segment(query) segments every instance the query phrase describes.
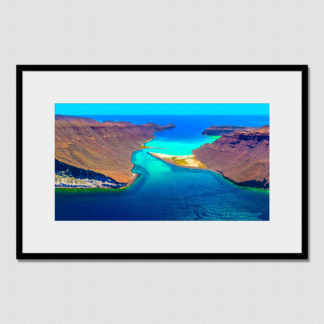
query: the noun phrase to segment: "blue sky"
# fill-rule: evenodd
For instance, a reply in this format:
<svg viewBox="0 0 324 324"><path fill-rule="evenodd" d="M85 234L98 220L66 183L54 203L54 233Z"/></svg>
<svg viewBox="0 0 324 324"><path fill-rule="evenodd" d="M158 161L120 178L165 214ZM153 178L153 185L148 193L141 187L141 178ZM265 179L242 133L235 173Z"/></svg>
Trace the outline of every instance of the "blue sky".
<svg viewBox="0 0 324 324"><path fill-rule="evenodd" d="M78 116L89 115L258 115L269 116L269 104L265 103L255 103L251 104L245 103L240 104L226 103L146 103L55 103L55 114Z"/></svg>

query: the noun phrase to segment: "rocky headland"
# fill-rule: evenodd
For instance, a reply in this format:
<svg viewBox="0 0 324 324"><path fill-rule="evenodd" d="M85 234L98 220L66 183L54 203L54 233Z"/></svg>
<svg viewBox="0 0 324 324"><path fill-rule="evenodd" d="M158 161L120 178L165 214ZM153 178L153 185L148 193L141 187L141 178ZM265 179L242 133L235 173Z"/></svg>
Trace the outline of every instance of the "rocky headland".
<svg viewBox="0 0 324 324"><path fill-rule="evenodd" d="M228 179L237 184L243 186L247 186L261 188L269 188L269 126L264 126L259 128L251 130L242 130L229 133L222 136L213 143L203 145L199 148L193 151L194 156L205 165L208 169L213 170L221 174Z"/></svg>
<svg viewBox="0 0 324 324"><path fill-rule="evenodd" d="M211 126L202 132L203 135L216 136L221 136L223 135L232 133L236 131L251 131L257 129L254 127L234 126L230 126L226 125L228 126Z"/></svg>
<svg viewBox="0 0 324 324"><path fill-rule="evenodd" d="M133 182L136 178L136 174L132 174L133 165L131 161L131 157L133 152L143 147L145 143L154 137L154 133L165 130L175 128L173 124L162 126L152 123L137 125L127 122L118 122L106 121L101 123L93 119L69 116L55 115L55 156L57 169L56 172L56 187L105 187L118 188L127 186Z"/></svg>
<svg viewBox="0 0 324 324"><path fill-rule="evenodd" d="M201 147L194 150L192 155L172 155L157 153L148 153L155 157L167 163L181 167L195 169L204 169L213 171L222 175L236 184L241 186L245 186L268 189L269 187L269 126L263 126L263 127L251 129L247 127L242 127L240 131L232 131L227 134L223 135L218 139L212 143L202 145ZM225 126L228 130L232 126Z"/></svg>

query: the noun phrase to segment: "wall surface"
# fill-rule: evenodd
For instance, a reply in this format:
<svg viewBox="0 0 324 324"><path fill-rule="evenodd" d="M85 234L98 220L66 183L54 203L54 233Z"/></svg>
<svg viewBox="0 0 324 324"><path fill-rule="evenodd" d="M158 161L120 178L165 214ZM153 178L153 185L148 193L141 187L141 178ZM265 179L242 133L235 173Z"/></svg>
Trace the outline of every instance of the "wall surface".
<svg viewBox="0 0 324 324"><path fill-rule="evenodd" d="M0 5L0 132L1 149L0 170L0 323L8 324L17 323L34 324L79 323L162 323L226 323L273 324L324 323L324 252L324 222L323 187L324 177L322 169L324 153L322 126L324 122L323 96L324 78L324 39L323 1L211 0L202 1L182 0L140 0L136 1L82 0L37 0L33 1L1 0ZM15 64L309 64L310 68L310 219L310 262L65 262L16 262L15 257ZM287 141L293 140L293 134L287 133ZM35 123L40 122L35 115Z"/></svg>

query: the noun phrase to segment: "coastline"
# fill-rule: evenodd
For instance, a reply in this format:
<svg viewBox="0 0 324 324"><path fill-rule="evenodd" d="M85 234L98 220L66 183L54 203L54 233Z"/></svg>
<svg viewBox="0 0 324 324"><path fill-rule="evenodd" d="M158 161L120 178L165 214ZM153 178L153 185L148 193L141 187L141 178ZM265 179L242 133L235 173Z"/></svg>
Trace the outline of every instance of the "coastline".
<svg viewBox="0 0 324 324"><path fill-rule="evenodd" d="M149 154L155 158L160 160L168 164L179 167L184 168L195 170L204 170L212 172L220 175L225 179L238 186L242 188L246 188L250 189L259 190L266 192L270 190L270 188L264 188L255 186L251 186L243 183L238 183L231 179L225 176L221 171L215 170L208 168L201 163L200 161L196 159L194 155L188 155L184 156L178 155L168 155L173 158L164 158L160 155L164 156L167 154L162 154L158 153L148 152L148 154ZM186 165L182 165L175 162L175 161L171 159L174 158L185 157L183 158L188 160L189 156L191 156L202 164L204 166L198 167Z"/></svg>
<svg viewBox="0 0 324 324"><path fill-rule="evenodd" d="M55 186L55 191L58 189L63 191L64 190L78 190L82 189L91 190L99 190L97 189L104 190L109 190L114 191L123 190L128 188L135 182L139 175L140 174L134 173L131 179L125 186L121 187L117 187L117 188L105 186L106 187L100 186L87 186L69 186L71 187L65 186Z"/></svg>
<svg viewBox="0 0 324 324"><path fill-rule="evenodd" d="M149 147L145 144L155 139L154 133L170 129L176 127L172 123L162 126L152 122L139 125L130 122L122 121L106 121L100 122L92 118L62 115L56 114L55 119L55 187L63 189L68 188L95 188L112 189L127 188L136 181L138 174L132 172L134 165L132 161L133 152Z"/></svg>
<svg viewBox="0 0 324 324"><path fill-rule="evenodd" d="M132 176L130 180L127 182L125 186L116 188L112 187L94 186L95 187L77 186L70 187L64 186L55 186L55 191L63 191L84 190L82 191L88 190L111 191L115 191L124 190L128 188L136 181L139 176L138 172L137 174L132 172ZM156 137L154 136L142 144L141 144L139 148L132 152L132 157L135 152L147 148L153 148L151 147L146 147L145 144L151 141ZM135 167L134 163L132 161L133 166L132 169Z"/></svg>
<svg viewBox="0 0 324 324"><path fill-rule="evenodd" d="M185 168L194 169L203 169L208 170L206 166L203 165L200 161L196 159L194 155L171 155L159 153L150 152L146 152L150 155L167 163L173 165ZM177 160L183 163L178 163L176 162Z"/></svg>

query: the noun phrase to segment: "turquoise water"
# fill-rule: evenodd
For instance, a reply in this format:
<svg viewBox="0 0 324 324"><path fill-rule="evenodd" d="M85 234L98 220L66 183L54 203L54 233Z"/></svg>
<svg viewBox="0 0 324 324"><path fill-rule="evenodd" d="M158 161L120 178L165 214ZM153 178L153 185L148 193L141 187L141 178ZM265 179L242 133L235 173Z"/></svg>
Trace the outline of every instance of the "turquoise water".
<svg viewBox="0 0 324 324"><path fill-rule="evenodd" d="M269 191L265 190L240 187L235 185L214 172L203 170L193 170L170 165L149 155L148 152L155 152L176 155L185 155L192 154L192 150L206 143L215 141L218 137L203 136L200 132L212 125L262 126L269 123L268 117L264 116L94 116L98 120L124 120L139 124L147 122L154 122L163 125L173 122L177 127L174 129L156 133L154 139L146 144L146 146L155 147L139 150L133 153L132 160L134 165L133 172L140 175L133 185L124 190L113 191L109 190L78 189L74 190L60 190L56 192L56 220L269 220Z"/></svg>

